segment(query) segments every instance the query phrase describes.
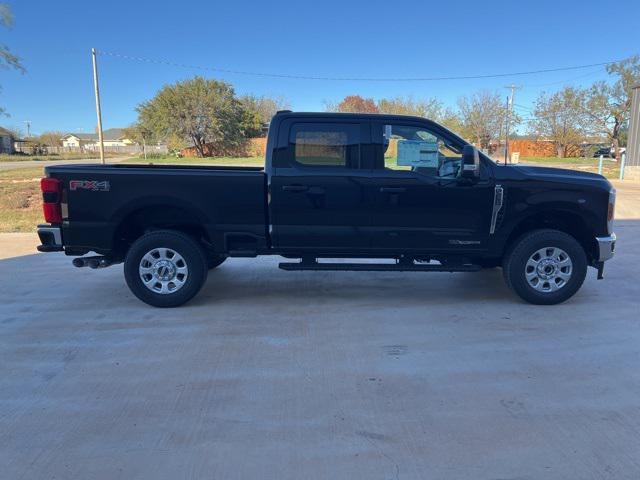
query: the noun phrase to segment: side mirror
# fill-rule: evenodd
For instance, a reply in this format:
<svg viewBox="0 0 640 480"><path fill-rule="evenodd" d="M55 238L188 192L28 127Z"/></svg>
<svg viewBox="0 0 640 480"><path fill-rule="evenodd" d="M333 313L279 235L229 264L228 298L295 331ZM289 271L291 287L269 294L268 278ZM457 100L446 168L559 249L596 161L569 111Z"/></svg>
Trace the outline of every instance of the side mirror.
<svg viewBox="0 0 640 480"><path fill-rule="evenodd" d="M480 160L478 151L475 146L470 145L466 145L463 147L462 158L462 162L461 169L459 175L460 178L475 179L479 177L480 173Z"/></svg>

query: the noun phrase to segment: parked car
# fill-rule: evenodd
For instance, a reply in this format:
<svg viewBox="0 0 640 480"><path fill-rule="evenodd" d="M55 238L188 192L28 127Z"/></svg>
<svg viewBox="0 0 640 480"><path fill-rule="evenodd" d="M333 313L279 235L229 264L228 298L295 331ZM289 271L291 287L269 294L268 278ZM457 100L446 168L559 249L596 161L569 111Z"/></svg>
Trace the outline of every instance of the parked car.
<svg viewBox="0 0 640 480"><path fill-rule="evenodd" d="M602 156L605 158L610 158L611 154L611 147L603 147L596 150L593 155L594 158L598 158L598 157Z"/></svg>
<svg viewBox="0 0 640 480"><path fill-rule="evenodd" d="M40 252L65 252L77 267L103 268L124 261L124 275L129 288L142 301L161 308L181 305L196 295L205 282L208 270L222 264L227 258L277 254L287 259L278 266L288 271L319 270L466 272L501 266L507 285L526 301L536 304L555 304L569 299L582 286L588 266L595 267L601 279L605 261L613 256L616 238L612 228L616 192L604 177L589 173L541 167L498 165L454 133L427 119L407 116L323 113L296 113L284 111L274 115L268 134L265 167L222 167L134 165L71 165L46 167L42 187L46 225L39 225ZM396 262L348 262L344 258L392 259Z"/></svg>
<svg viewBox="0 0 640 480"><path fill-rule="evenodd" d="M598 158L598 157L602 156L605 158L615 158L615 148L613 147L602 147L595 151L593 155L594 158ZM618 151L620 155L621 155L626 152L626 148L624 147L619 147Z"/></svg>

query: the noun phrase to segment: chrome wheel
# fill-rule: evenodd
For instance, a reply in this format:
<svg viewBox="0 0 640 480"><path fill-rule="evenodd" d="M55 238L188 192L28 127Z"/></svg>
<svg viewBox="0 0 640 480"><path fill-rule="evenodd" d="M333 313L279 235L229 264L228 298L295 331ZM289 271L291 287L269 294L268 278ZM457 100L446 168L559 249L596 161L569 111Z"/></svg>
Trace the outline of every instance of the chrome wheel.
<svg viewBox="0 0 640 480"><path fill-rule="evenodd" d="M572 261L568 254L562 249L555 247L546 247L538 250L531 255L528 260L525 267L525 276L529 285L536 290L545 293L557 291L567 285L572 275L573 265Z"/></svg>
<svg viewBox="0 0 640 480"><path fill-rule="evenodd" d="M142 258L139 265L139 274L143 283L147 288L155 293L162 294L171 294L179 290L184 286L188 276L188 266L184 259L179 253L172 249L168 248L156 248L146 253Z"/></svg>

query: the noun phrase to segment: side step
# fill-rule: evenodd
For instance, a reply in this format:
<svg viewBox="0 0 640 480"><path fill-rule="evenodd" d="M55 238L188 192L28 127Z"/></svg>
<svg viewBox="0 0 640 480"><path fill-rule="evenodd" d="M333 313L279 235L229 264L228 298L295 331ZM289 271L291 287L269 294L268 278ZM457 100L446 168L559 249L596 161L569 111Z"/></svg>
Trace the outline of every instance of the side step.
<svg viewBox="0 0 640 480"><path fill-rule="evenodd" d="M330 263L306 262L284 262L279 264L280 269L291 271L304 271L308 270L329 271L405 271L428 272L468 272L481 270L480 265L466 264L442 265L438 264L431 265L431 264L422 265L411 262L402 262L394 264L356 263Z"/></svg>

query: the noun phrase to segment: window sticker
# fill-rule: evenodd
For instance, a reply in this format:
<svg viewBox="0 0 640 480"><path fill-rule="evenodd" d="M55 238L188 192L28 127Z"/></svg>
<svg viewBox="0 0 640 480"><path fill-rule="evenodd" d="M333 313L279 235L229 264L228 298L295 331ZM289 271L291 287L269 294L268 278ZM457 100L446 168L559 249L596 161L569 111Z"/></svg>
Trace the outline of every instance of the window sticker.
<svg viewBox="0 0 640 480"><path fill-rule="evenodd" d="M401 166L422 167L438 167L439 154L438 153L438 142L431 142L411 140L399 140L397 146L397 165Z"/></svg>

